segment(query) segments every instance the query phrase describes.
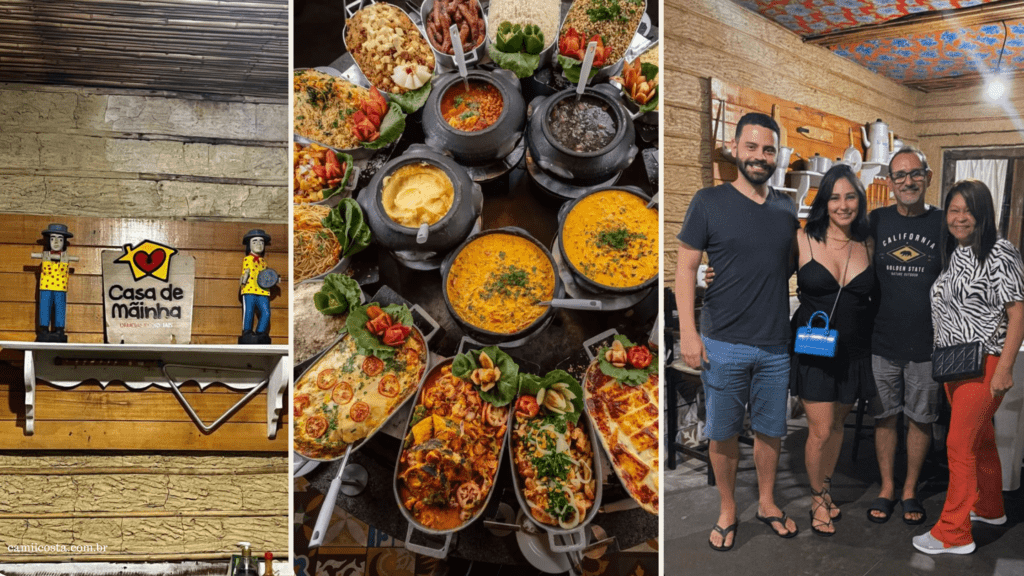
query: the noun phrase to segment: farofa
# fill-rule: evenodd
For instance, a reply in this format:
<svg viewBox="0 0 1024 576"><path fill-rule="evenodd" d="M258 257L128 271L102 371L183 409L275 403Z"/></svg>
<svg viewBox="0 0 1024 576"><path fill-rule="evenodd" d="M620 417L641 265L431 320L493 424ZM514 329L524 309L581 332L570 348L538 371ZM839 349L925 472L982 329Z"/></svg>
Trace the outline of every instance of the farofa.
<svg viewBox="0 0 1024 576"><path fill-rule="evenodd" d="M544 36L545 48L551 45L556 40L560 13L561 0L492 0L488 9L488 19L490 23L489 35L491 42L495 42L498 25L505 21L520 25L533 24L539 26Z"/></svg>
<svg viewBox="0 0 1024 576"><path fill-rule="evenodd" d="M303 70L295 73L293 79L294 101L294 130L296 134L334 148L349 149L358 147L359 142L354 132L351 116L368 96L368 91L345 80L314 70Z"/></svg>
<svg viewBox="0 0 1024 576"><path fill-rule="evenodd" d="M613 48L606 61L606 65L613 64L622 58L629 46L643 16L645 8L645 0L575 0L570 8L559 34L559 38L572 26L587 40L595 34L601 35L604 46ZM611 6L618 6L625 21L609 20L592 21L587 11L603 9Z"/></svg>
<svg viewBox="0 0 1024 576"><path fill-rule="evenodd" d="M396 67L423 65L433 73L435 65L433 52L426 40L408 16L399 8L390 4L378 3L360 9L346 23L346 45L362 72L372 84L382 91L401 94L410 90L396 84L392 78Z"/></svg>

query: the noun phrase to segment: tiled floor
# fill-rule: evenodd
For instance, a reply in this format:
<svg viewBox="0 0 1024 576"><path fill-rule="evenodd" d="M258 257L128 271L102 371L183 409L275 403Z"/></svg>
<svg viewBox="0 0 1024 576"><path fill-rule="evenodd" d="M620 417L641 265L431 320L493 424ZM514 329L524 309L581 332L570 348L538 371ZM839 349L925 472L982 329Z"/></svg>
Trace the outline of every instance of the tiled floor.
<svg viewBox="0 0 1024 576"><path fill-rule="evenodd" d="M848 428L833 485L833 497L841 506L844 518L836 523L837 535L826 539L811 532L808 514L810 503L803 460L803 449L807 434L805 420L791 420L789 435L785 438L776 489L776 501L798 524L801 534L787 541L774 536L767 526L755 520L757 491L751 448L741 445L741 461L737 484L740 522L735 546L730 552L714 552L706 542L718 515L718 490L706 484L706 464L687 459L673 471L666 470L663 547L665 551L665 575L878 576L920 575L925 576L1024 576L1024 488L1004 494L1009 521L998 527L975 523L973 533L978 549L969 556L929 556L915 551L910 539L934 525L943 507L947 477L944 453L936 453L927 461L922 477L926 484L918 491L929 518L923 526L908 526L901 521L900 507L888 524L871 524L866 518L867 508L877 495L878 475L871 435L861 441L858 462L851 461L852 430Z"/></svg>

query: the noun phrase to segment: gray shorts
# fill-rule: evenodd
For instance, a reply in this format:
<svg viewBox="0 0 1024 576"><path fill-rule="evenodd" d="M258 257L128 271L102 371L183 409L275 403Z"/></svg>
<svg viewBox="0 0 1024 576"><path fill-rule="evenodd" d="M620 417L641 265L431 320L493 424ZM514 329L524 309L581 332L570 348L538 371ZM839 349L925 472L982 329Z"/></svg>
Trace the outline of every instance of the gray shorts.
<svg viewBox="0 0 1024 576"><path fill-rule="evenodd" d="M930 361L921 363L891 360L877 355L872 355L872 367L877 393L869 402L869 412L876 420L886 418L902 412L908 417L918 423L930 423L938 421L941 389L941 384L932 379L932 365Z"/></svg>

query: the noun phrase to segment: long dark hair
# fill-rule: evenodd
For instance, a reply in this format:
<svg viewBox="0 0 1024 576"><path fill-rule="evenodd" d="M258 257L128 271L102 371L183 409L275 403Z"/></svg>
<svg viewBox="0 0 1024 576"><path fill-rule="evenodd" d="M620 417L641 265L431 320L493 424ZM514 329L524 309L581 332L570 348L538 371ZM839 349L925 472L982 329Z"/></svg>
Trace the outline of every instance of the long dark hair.
<svg viewBox="0 0 1024 576"><path fill-rule="evenodd" d="M857 213L851 225L851 238L858 242L862 242L869 236L870 232L867 216L867 203L865 189L850 166L843 164L837 164L827 171L822 179L808 216L804 230L809 237L819 242L824 242L829 223L828 203L832 196L834 187L838 180L845 179L852 185L858 196L858 204Z"/></svg>
<svg viewBox="0 0 1024 576"><path fill-rule="evenodd" d="M954 196L959 194L963 197L969 211L975 220L975 227L970 246L980 266L984 264L985 260L996 243L997 235L994 207L991 193L987 185L977 179L965 179L955 183L946 196L944 203L944 211L948 213L949 207ZM948 269L951 255L958 246L958 241L949 231L947 218L943 218L941 237L943 271Z"/></svg>

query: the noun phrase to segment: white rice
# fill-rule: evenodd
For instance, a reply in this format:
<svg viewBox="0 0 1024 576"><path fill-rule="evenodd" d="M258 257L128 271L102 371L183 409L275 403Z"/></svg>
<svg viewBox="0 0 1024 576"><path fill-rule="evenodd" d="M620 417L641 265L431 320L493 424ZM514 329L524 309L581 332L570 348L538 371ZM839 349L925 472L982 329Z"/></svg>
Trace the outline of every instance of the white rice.
<svg viewBox="0 0 1024 576"><path fill-rule="evenodd" d="M560 21L560 14L561 4L560 0L491 0L488 10L488 33L492 42L496 39L497 29L500 24L505 21L520 25L535 24L539 26L544 37L546 47L556 40Z"/></svg>

